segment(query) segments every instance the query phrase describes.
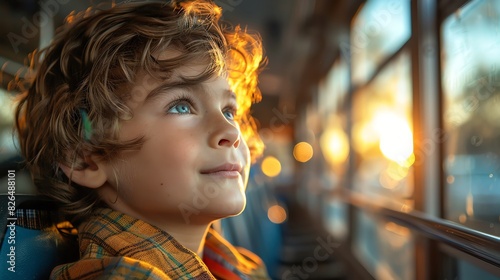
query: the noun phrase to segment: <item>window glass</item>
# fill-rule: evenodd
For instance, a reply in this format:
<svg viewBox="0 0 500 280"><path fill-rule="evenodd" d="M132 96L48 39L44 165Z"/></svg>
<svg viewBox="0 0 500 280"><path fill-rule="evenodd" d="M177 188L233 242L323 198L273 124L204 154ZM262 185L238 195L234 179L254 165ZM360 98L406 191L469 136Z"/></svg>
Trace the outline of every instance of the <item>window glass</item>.
<svg viewBox="0 0 500 280"><path fill-rule="evenodd" d="M15 144L13 136L13 125L14 103L14 96L10 93L1 88L0 89L0 160L3 160L9 157L12 157L16 152Z"/></svg>
<svg viewBox="0 0 500 280"><path fill-rule="evenodd" d="M371 76L382 61L402 47L405 42L411 37L411 23L410 0L369 0L362 8L352 23L350 43L350 51L352 62L352 69L353 83L358 84L363 83ZM341 48L346 46L341 44Z"/></svg>
<svg viewBox="0 0 500 280"><path fill-rule="evenodd" d="M13 134L13 124L15 101L14 93L7 91L0 87L0 163L5 167L9 166L9 167L18 165L16 163L20 161L17 149L18 145L16 137ZM19 170L16 174L16 194L35 194L35 188L28 172ZM3 174L0 174L0 193L6 193L8 184L7 172Z"/></svg>
<svg viewBox="0 0 500 280"><path fill-rule="evenodd" d="M305 206L306 206L311 215L316 216L320 215L322 195L330 186L329 178L324 168L324 165L321 160L317 142L317 136L321 129L321 121L318 112L317 103L313 102L306 107L301 109L303 112L299 114L299 118L295 130L295 142L292 151L297 168L295 174L298 181L294 182L299 186L297 194L297 200Z"/></svg>
<svg viewBox="0 0 500 280"><path fill-rule="evenodd" d="M373 275L375 279L415 279L413 235L410 230L393 222L390 222L378 219L366 212L360 210L355 212L356 224L356 231L353 242L353 249L354 253L369 272Z"/></svg>
<svg viewBox="0 0 500 280"><path fill-rule="evenodd" d="M347 238L348 232L348 205L343 202L342 200L335 196L330 196L326 195L324 203L323 216L323 223L325 226L327 231L338 240L343 240Z"/></svg>
<svg viewBox="0 0 500 280"><path fill-rule="evenodd" d="M319 114L323 120L327 119L329 115L336 113L340 110L347 94L349 85L349 74L347 65L343 59L336 60L331 69L322 81L320 81L318 89L318 97L317 101Z"/></svg>
<svg viewBox="0 0 500 280"><path fill-rule="evenodd" d="M398 210L407 211L413 208L413 165L415 158L413 151L411 83L410 55L404 52L385 67L371 83L354 94L353 105L352 150L355 154L354 163L353 190L370 197L372 201L380 203Z"/></svg>
<svg viewBox="0 0 500 280"><path fill-rule="evenodd" d="M498 27L500 23L500 1L490 0L473 1L443 22L442 29L443 54L442 69L444 124L446 140L444 144L445 192L445 218L462 224L468 227L498 236L500 236L500 120L500 33Z"/></svg>
<svg viewBox="0 0 500 280"><path fill-rule="evenodd" d="M346 173L348 168L349 142L346 130L347 123L345 110L343 110L346 95L348 91L349 81L348 67L343 59L338 59L324 79L320 83L318 89L318 109L322 123L322 130L318 138L319 146L321 153L320 159L326 171L329 189L326 189L322 197L323 222L330 234L339 240L346 239L348 232L347 215L348 207L340 198L342 192L341 189L345 185Z"/></svg>
<svg viewBox="0 0 500 280"><path fill-rule="evenodd" d="M441 272L442 279L471 279L492 280L496 280L500 279L499 277L494 275L487 271L469 262L462 259L456 258L444 253L442 255L443 264L441 267L442 271Z"/></svg>
<svg viewBox="0 0 500 280"><path fill-rule="evenodd" d="M322 129L318 139L320 148L325 161L328 166L329 172L333 184L332 187L339 187L342 183L341 181L344 176L348 166L349 144L346 128L347 122L346 117L346 113L343 109L346 95L347 95L349 78L347 64L342 60L337 60L328 74L323 81L319 84L318 93L318 109L320 117L322 121Z"/></svg>

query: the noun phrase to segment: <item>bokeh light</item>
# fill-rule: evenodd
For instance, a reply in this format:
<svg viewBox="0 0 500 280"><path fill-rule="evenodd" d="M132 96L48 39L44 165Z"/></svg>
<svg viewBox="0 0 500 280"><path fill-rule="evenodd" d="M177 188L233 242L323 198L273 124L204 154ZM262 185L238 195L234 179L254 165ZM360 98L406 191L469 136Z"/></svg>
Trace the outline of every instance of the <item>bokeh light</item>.
<svg viewBox="0 0 500 280"><path fill-rule="evenodd" d="M276 224L278 224L282 223L287 219L287 215L286 211L282 206L278 205L274 205L268 208L268 217L270 221Z"/></svg>
<svg viewBox="0 0 500 280"><path fill-rule="evenodd" d="M313 149L311 145L309 143L305 142L301 142L296 144L293 150L293 155L296 160L300 162L306 162L308 161L312 158L313 154Z"/></svg>
<svg viewBox="0 0 500 280"><path fill-rule="evenodd" d="M345 162L349 154L349 145L348 138L345 132L341 129L337 128L327 129L322 135L320 139L320 144L325 156L326 160L332 165L337 165Z"/></svg>
<svg viewBox="0 0 500 280"><path fill-rule="evenodd" d="M261 168L263 173L267 176L270 177L274 177L280 174L281 170L281 165L280 161L276 158L272 156L268 156L263 159L263 160L261 164Z"/></svg>

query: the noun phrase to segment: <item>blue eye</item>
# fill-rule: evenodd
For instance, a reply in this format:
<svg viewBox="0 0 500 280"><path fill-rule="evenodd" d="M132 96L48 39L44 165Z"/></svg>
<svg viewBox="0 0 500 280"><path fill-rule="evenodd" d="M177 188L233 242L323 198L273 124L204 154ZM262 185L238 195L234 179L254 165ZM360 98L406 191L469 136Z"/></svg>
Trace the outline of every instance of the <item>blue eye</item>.
<svg viewBox="0 0 500 280"><path fill-rule="evenodd" d="M229 120L234 120L234 113L231 111L226 111L222 113L224 114L224 116Z"/></svg>
<svg viewBox="0 0 500 280"><path fill-rule="evenodd" d="M181 114L187 114L191 113L191 107L189 103L185 101L182 101L172 106L168 111L168 113Z"/></svg>

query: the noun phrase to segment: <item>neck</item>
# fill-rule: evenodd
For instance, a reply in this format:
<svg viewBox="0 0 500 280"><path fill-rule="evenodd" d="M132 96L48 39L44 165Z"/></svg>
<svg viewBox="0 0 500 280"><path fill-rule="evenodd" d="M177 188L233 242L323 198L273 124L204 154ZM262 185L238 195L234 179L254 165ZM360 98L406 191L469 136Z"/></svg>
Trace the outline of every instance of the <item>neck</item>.
<svg viewBox="0 0 500 280"><path fill-rule="evenodd" d="M169 226L166 228L161 228L167 232L171 235L181 244L195 253L201 258L203 257L203 250L205 242L206 235L208 231L210 225L184 225L184 227L178 225L173 227Z"/></svg>

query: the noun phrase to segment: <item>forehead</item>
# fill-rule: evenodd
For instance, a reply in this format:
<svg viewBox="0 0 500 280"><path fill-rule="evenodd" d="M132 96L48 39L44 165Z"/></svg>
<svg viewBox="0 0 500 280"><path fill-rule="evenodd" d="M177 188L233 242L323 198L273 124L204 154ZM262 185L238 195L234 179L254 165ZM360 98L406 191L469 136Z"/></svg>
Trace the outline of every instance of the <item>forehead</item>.
<svg viewBox="0 0 500 280"><path fill-rule="evenodd" d="M206 93L209 94L215 91L219 92L223 92L225 96L236 99L236 95L230 88L227 77L225 75L219 76L216 75L199 78L206 70L207 66L206 64L197 64L193 63L177 68L168 79L160 79L155 77L144 71L139 72L136 77L135 82L128 90L130 97L130 102L137 103L143 103L153 101L158 97L162 96L166 93L176 90L188 90L192 92Z"/></svg>
<svg viewBox="0 0 500 280"><path fill-rule="evenodd" d="M151 66L145 65L136 72L133 82L126 87L122 93L127 95L126 102L130 104L129 102L135 103L148 100L153 99L160 93L167 92L175 88L187 88L201 92L205 91L214 86L209 81L220 76L225 81L224 90L229 89L227 74L223 71L219 71L220 62L216 61L211 61L210 55L194 55L180 51L174 48L168 48L152 54L154 58L159 64ZM208 85L206 90L201 88Z"/></svg>

